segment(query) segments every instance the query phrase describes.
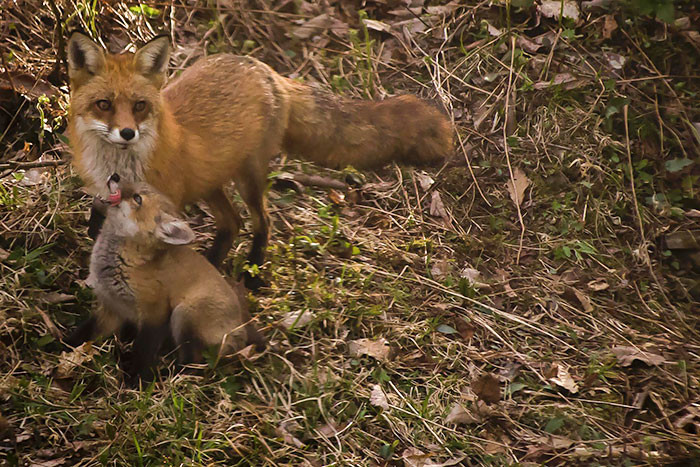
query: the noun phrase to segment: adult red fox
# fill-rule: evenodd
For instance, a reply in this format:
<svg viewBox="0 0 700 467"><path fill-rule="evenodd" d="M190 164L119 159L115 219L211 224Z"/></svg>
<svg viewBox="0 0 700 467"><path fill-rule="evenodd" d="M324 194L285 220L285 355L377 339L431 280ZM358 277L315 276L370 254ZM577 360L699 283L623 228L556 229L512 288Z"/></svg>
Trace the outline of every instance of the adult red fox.
<svg viewBox="0 0 700 467"><path fill-rule="evenodd" d="M70 345L75 346L94 338L114 333L128 326L135 328L133 366L130 377L149 378L161 345L169 335L178 347L181 364L201 361L204 347L220 347L220 354L231 354L250 343L264 348L264 340L250 321L246 300L240 292L236 292L206 259L186 245L194 240L195 235L170 201L145 183L120 183L116 174L107 181L110 194L105 223L92 251L88 283L94 290L99 302L94 314L65 341Z"/></svg>
<svg viewBox="0 0 700 467"><path fill-rule="evenodd" d="M280 151L335 168L351 165L357 168L377 167L392 162L430 164L442 161L452 150L452 127L449 119L436 107L414 96L404 95L376 102L341 99L332 94L282 76L263 63L251 57L220 54L201 59L164 87L170 52L169 39L164 36L154 38L135 53L109 54L84 34L73 33L68 43L68 58L71 98L69 130L74 166L93 194L104 195L105 179L117 172L125 181L145 181L169 197L176 207L199 200L206 200L217 223L217 233L207 257L216 266L224 259L242 223L239 211L226 197L223 186L233 180L252 217L253 243L248 259L253 264L261 265L268 240L269 222L264 200L269 163Z"/></svg>

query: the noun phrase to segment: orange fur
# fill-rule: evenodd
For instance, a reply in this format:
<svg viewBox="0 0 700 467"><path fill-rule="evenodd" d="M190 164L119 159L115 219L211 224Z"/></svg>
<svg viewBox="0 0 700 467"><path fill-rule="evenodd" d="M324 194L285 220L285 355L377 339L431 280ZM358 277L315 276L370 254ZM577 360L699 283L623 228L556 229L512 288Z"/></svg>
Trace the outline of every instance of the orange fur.
<svg viewBox="0 0 700 467"><path fill-rule="evenodd" d="M169 200L145 183L120 183L121 202L108 208L105 224L92 252L88 282L95 292L99 305L94 315L97 323L96 330L88 338L114 333L126 323L134 324L140 333L145 329L167 329L179 347L181 362L188 363L201 358L201 349L208 346L220 347L222 356L239 350L249 343L254 343L261 347L265 342L251 322L245 296L230 286L227 282L204 257L186 245L194 239L194 234ZM157 345L144 358L152 362L157 354ZM154 339L153 336L139 334L135 345L143 345L138 339ZM161 339L168 333L161 333Z"/></svg>
<svg viewBox="0 0 700 467"><path fill-rule="evenodd" d="M74 34L69 42L69 58L72 93L69 128L76 168L89 187L102 187L106 176L115 171L126 179L146 181L165 194L180 208L187 203L203 199L209 203L215 216L219 233L209 260L216 264L223 259L240 227L240 215L223 194L222 187L232 179L251 213L254 235L253 250L248 260L257 264L261 262L269 231L264 199L269 162L281 151L331 167L340 167L350 164L358 168L375 167L394 161L405 163L433 163L442 161L452 151L452 129L449 119L429 103L409 95L373 102L347 100L281 76L268 66L252 58L222 54L200 60L160 91L165 69L162 60L168 49L167 39L155 39L134 54L108 55L84 35ZM122 144L117 133L123 125L137 125L143 138L130 145ZM126 118L124 108L140 100L148 103L148 114ZM98 99L114 100L113 115L102 115L94 107ZM118 142L115 150L101 142L106 135Z"/></svg>

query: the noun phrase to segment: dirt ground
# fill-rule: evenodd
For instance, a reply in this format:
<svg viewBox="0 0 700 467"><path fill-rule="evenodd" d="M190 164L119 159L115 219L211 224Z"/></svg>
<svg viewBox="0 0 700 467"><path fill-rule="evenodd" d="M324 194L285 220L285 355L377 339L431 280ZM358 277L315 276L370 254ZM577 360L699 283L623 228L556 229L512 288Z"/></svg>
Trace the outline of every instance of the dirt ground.
<svg viewBox="0 0 700 467"><path fill-rule="evenodd" d="M700 223L700 107L700 10L696 1L499 1L357 0L351 1L227 0L138 3L16 0L0 4L0 452L4 465L407 465L698 465L700 418ZM65 131L69 89L61 59L68 30L79 27L117 53L167 30L174 42L171 77L203 55L226 52L256 56L284 75L320 85L349 98L374 99L410 92L441 103L455 122L455 154L446 166L431 169L391 166L372 172L328 170L282 156L272 164L268 197L273 226L267 262L260 271L269 286L248 296L253 313L271 344L264 353L245 353L226 365L207 365L197 374L176 374L172 355L163 356L161 379L142 390L127 389L115 360L117 342L110 338L72 350L60 338L88 315L95 298L85 284L92 241L86 236L89 200L71 166ZM211 242L214 227L205 205L186 210L201 250ZM233 278L241 271L252 237L245 227L223 268Z"/></svg>

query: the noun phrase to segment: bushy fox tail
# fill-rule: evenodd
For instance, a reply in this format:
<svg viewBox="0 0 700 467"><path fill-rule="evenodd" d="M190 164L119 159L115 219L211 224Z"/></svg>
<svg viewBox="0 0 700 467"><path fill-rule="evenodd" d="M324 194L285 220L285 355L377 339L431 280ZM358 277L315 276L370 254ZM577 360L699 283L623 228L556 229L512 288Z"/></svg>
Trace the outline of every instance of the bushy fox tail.
<svg viewBox="0 0 700 467"><path fill-rule="evenodd" d="M380 101L367 101L343 99L314 87L283 78L282 84L289 98L289 117L283 143L284 150L291 155L315 162L326 167L339 168L349 165L359 168L379 167L394 161L405 164L434 165L442 161L452 153L453 131L450 121L444 113L435 106L415 96L404 95Z"/></svg>

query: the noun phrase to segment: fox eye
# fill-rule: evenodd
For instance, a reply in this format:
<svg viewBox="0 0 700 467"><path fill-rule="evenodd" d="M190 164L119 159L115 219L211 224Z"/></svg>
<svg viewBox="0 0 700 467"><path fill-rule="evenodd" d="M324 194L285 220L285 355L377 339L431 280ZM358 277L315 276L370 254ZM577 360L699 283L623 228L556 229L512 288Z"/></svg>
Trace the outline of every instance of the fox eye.
<svg viewBox="0 0 700 467"><path fill-rule="evenodd" d="M103 111L107 111L110 110L111 106L111 102L110 101L105 99L101 99L101 100L96 101L96 105L99 109Z"/></svg>
<svg viewBox="0 0 700 467"><path fill-rule="evenodd" d="M143 111L146 107L146 102L144 101L137 101L134 105L134 111L137 112Z"/></svg>
<svg viewBox="0 0 700 467"><path fill-rule="evenodd" d="M142 203L142 199L140 195L138 194L134 194L133 196L133 200L140 206Z"/></svg>

